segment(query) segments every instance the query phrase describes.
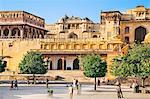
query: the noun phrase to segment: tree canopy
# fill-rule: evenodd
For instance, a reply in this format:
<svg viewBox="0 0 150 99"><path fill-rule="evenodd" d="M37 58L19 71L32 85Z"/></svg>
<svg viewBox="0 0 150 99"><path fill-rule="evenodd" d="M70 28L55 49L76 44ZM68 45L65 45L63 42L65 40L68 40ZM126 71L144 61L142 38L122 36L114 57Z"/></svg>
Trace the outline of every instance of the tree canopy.
<svg viewBox="0 0 150 99"><path fill-rule="evenodd" d="M102 58L98 55L92 54L88 55L87 55L83 57L81 61L83 66L84 71L84 75L88 77L104 77L107 71L107 65L105 61L101 59Z"/></svg>
<svg viewBox="0 0 150 99"><path fill-rule="evenodd" d="M120 76L125 77L130 76L139 77L143 77L150 76L150 44L136 44L130 48L127 55L121 56L119 56L115 58L111 68L111 73L116 76Z"/></svg>
<svg viewBox="0 0 150 99"><path fill-rule="evenodd" d="M31 52L27 52L27 53L28 54L24 55L23 60L19 63L20 73L25 74L45 74L47 71L47 69L44 65L44 63L42 55L40 52L36 52L32 51Z"/></svg>

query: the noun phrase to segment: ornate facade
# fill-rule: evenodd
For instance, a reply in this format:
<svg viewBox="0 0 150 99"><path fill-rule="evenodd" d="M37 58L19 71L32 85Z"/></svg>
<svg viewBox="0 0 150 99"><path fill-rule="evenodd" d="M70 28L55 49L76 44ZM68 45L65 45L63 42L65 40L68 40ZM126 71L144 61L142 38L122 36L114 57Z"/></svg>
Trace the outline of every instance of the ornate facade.
<svg viewBox="0 0 150 99"><path fill-rule="evenodd" d="M76 17L74 16L68 17L66 14L65 16L58 20L59 21L54 24L46 25L46 30L47 28L49 30L48 34L50 38L74 38L76 39L81 38L79 39L84 38L82 39L87 38L92 38L97 37L98 34L98 38L100 38L99 27L99 23L95 23L88 18L86 17L82 19L80 17Z"/></svg>
<svg viewBox="0 0 150 99"><path fill-rule="evenodd" d="M102 36L106 39L108 39L117 35L121 35L119 36L121 37L123 42L129 43L140 42L144 41L145 35L149 33L150 31L150 9L143 6L138 6L134 9L130 9L125 12L126 13L122 13L119 11L111 11L101 12L101 20L100 29L101 31L104 36Z"/></svg>
<svg viewBox="0 0 150 99"><path fill-rule="evenodd" d="M122 30L121 34L123 41L128 42L126 43L140 42L144 41L145 37L150 31L150 8L146 8L143 6L138 6L134 9L131 9L126 12L127 13L122 15L122 20L124 21L121 21L120 26L121 32Z"/></svg>
<svg viewBox="0 0 150 99"><path fill-rule="evenodd" d="M31 50L35 51L39 51L43 54L45 63L49 70L77 70L81 69L79 63L80 61L78 57L85 55L89 53L96 53L100 55L107 61L108 67L109 72L109 66L112 62L112 60L116 55L121 54L122 50L126 49L126 43L140 42L144 41L150 43L150 37L148 33L150 32L150 9L143 6L138 6L134 9L128 10L125 14L118 11L101 11L100 19L101 19L100 23L95 23L88 18L70 17L66 15L57 22L53 24L45 24L43 19L39 17L29 13L22 11L4 11L0 12L0 27L1 31L0 48L1 53L0 55L4 57L4 59L7 63L7 68L14 71L19 72L18 65L23 56L26 52Z"/></svg>
<svg viewBox="0 0 150 99"><path fill-rule="evenodd" d="M46 33L46 31L44 27L45 23L44 19L29 13L28 13L24 11L0 11L0 38L4 39L7 38L24 38L22 39L29 38L44 38L44 36Z"/></svg>

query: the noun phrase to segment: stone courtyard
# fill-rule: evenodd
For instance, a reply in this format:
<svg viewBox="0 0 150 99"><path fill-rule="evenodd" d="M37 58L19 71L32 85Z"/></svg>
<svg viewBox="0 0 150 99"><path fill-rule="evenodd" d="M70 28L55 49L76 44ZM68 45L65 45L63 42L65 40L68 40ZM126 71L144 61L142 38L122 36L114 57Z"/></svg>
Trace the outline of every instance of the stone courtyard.
<svg viewBox="0 0 150 99"><path fill-rule="evenodd" d="M49 88L53 89L54 91L53 97L52 97L47 94L47 90L49 90L44 86L46 85L19 85L19 89L18 90L12 89L14 90L10 90L9 85L0 84L0 99L33 99L69 99L68 90L68 86L67 88L65 84L55 84L49 85ZM97 87L97 91L93 91L93 85L82 85L81 94L77 95L77 93L75 89L74 92L73 99L85 99L83 98L90 99L117 99L116 90L116 86L113 86L103 85L99 87ZM122 88L125 99L150 99L150 94L133 93L131 88L130 88L126 86L122 86Z"/></svg>

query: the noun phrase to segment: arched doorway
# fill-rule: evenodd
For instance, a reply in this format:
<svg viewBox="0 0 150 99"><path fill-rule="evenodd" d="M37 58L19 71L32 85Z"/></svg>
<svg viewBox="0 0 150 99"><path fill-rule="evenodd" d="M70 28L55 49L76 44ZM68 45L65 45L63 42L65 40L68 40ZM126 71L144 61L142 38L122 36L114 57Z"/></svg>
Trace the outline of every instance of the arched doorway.
<svg viewBox="0 0 150 99"><path fill-rule="evenodd" d="M50 61L50 70L52 70L52 61Z"/></svg>
<svg viewBox="0 0 150 99"><path fill-rule="evenodd" d="M73 62L73 70L79 70L79 60L76 58Z"/></svg>
<svg viewBox="0 0 150 99"><path fill-rule="evenodd" d="M52 61L50 59L48 62L48 70L52 70Z"/></svg>
<svg viewBox="0 0 150 99"><path fill-rule="evenodd" d="M93 38L97 38L97 35L93 35Z"/></svg>
<svg viewBox="0 0 150 99"><path fill-rule="evenodd" d="M71 32L68 36L68 38L75 38L73 39L78 38L78 35L72 32L72 34Z"/></svg>
<svg viewBox="0 0 150 99"><path fill-rule="evenodd" d="M64 70L66 70L66 60L64 60Z"/></svg>
<svg viewBox="0 0 150 99"><path fill-rule="evenodd" d="M57 63L57 70L62 70L62 59L59 59Z"/></svg>
<svg viewBox="0 0 150 99"><path fill-rule="evenodd" d="M57 70L62 70L64 66L64 70L66 70L66 60L63 61L63 59L59 59L57 65Z"/></svg>
<svg viewBox="0 0 150 99"><path fill-rule="evenodd" d="M145 28L141 26L135 29L135 43L136 43L140 42L141 44L142 40L143 42L146 34L146 28Z"/></svg>

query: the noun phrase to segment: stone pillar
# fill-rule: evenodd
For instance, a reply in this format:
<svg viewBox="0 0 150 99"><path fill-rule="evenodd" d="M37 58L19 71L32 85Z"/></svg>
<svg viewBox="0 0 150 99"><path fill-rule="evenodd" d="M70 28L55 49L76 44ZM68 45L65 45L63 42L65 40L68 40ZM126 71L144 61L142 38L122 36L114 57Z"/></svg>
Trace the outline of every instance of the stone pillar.
<svg viewBox="0 0 150 99"><path fill-rule="evenodd" d="M64 63L65 59L63 56L62 61L62 70L64 70L64 65L65 61Z"/></svg>
<svg viewBox="0 0 150 99"><path fill-rule="evenodd" d="M0 38L3 38L3 30L1 28L1 37Z"/></svg>
<svg viewBox="0 0 150 99"><path fill-rule="evenodd" d="M21 28L20 33L20 38L23 38L23 30Z"/></svg>
<svg viewBox="0 0 150 99"><path fill-rule="evenodd" d="M48 64L47 62L48 68L49 71L51 67L50 68L51 64L51 59L49 57L47 60Z"/></svg>
<svg viewBox="0 0 150 99"><path fill-rule="evenodd" d="M29 40L31 37L31 36L30 32L27 33Z"/></svg>
<svg viewBox="0 0 150 99"><path fill-rule="evenodd" d="M31 32L28 33L28 38L31 39L32 37Z"/></svg>
<svg viewBox="0 0 150 99"><path fill-rule="evenodd" d="M11 31L13 30L9 29L8 39L9 38L11 38Z"/></svg>
<svg viewBox="0 0 150 99"><path fill-rule="evenodd" d="M48 60L47 67L49 71L50 69L50 62L52 61Z"/></svg>

